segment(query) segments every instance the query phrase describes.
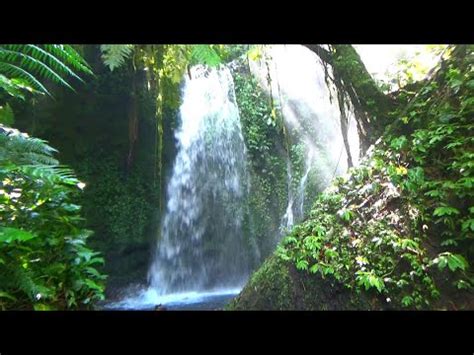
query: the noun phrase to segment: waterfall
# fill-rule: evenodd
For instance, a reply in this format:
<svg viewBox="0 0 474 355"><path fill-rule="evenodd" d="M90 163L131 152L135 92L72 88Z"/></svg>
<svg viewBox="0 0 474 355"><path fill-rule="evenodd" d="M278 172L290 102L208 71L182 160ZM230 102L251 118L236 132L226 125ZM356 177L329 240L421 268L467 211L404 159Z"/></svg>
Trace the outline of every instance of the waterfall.
<svg viewBox="0 0 474 355"><path fill-rule="evenodd" d="M328 186L333 177L344 173L347 169L347 154L342 137L339 106L333 88L326 85L324 68L318 56L308 49L299 45L276 45L270 47L264 54L262 59L255 61L250 61L250 67L252 72L266 92L272 95L275 103L280 107L286 130L291 137L292 147L302 146L302 154L304 163L297 175L296 168L288 160L288 205L284 215L281 220L281 230L285 231L304 217L305 211L309 206L305 206L306 195L311 192L308 188L309 183L319 192ZM350 113L348 117L349 121L348 136L351 154L356 165L358 161L359 151L359 142L354 115ZM272 79L268 83L268 76Z"/></svg>
<svg viewBox="0 0 474 355"><path fill-rule="evenodd" d="M287 175L288 197L288 202L286 210L284 216L282 217L280 229L282 232L286 229L290 228L294 223L294 216L293 209L294 199L292 185L293 177L291 163L290 159L288 157L287 162Z"/></svg>
<svg viewBox="0 0 474 355"><path fill-rule="evenodd" d="M175 134L178 150L171 177L167 187L168 200L161 225L159 241L148 276L151 287L160 295L177 292L210 290L219 287L237 287L245 282L249 272L242 230L243 216L248 180L246 169L246 151L242 134L239 113L236 103L232 77L228 68L210 69L203 66L194 66L191 70L191 78L186 75L182 92L182 104L180 108L181 125Z"/></svg>
<svg viewBox="0 0 474 355"><path fill-rule="evenodd" d="M256 239L246 237L245 230L255 223L248 209L250 177L246 170L247 157L232 76L227 66L212 69L195 65L183 79L182 102L179 113L180 125L175 134L177 153L166 190L166 206L162 214L157 243L148 275L149 287L118 303L125 308L148 307L159 303L184 302L219 294L236 294L247 280L251 269L260 258L260 250ZM280 235L275 233L275 244L288 229L303 219L316 195L327 187L334 176L344 173L347 169L347 157L341 131L340 113L336 97L330 101L330 91L324 79L324 70L316 55L302 46L272 46L269 51L270 58L267 65L264 60L250 61L250 69L261 85L275 100L275 105L281 112L286 133L287 161L287 206L280 219ZM349 114L349 141L354 164L358 161L358 138L354 116ZM269 73L271 80L270 87L267 80Z"/></svg>

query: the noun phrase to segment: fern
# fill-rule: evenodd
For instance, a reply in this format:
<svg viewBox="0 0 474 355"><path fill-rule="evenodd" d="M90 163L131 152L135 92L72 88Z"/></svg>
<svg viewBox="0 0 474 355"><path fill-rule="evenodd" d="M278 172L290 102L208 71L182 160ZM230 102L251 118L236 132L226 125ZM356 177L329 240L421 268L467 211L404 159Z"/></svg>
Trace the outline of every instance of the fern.
<svg viewBox="0 0 474 355"><path fill-rule="evenodd" d="M25 98L22 92L25 89L31 91L29 92L34 92L34 90L30 87L26 81L17 78L15 79L10 79L1 74L0 75L0 89L2 89L6 91L8 95L24 100Z"/></svg>
<svg viewBox="0 0 474 355"><path fill-rule="evenodd" d="M45 50L52 54L57 58L63 62L68 64L71 68L79 72L86 73L84 74L94 75L90 67L86 61L82 57L72 46L64 45L44 45Z"/></svg>
<svg viewBox="0 0 474 355"><path fill-rule="evenodd" d="M18 165L25 164L25 165L32 164L57 165L58 161L51 156L57 151L57 150L49 146L46 141L37 138L29 137L27 134L21 133L15 129L8 128L0 124L0 163L4 163L8 161L13 162Z"/></svg>
<svg viewBox="0 0 474 355"><path fill-rule="evenodd" d="M47 80L74 90L67 79L72 77L80 81L83 81L75 71L88 74L92 74L91 69L84 60L71 46L65 45L48 45L20 44L4 44L0 46L0 73L3 77L0 81L0 88L4 89L9 95L22 98L22 94L19 94L18 89L28 89L30 92L35 90L41 93L51 96L49 92L42 81Z"/></svg>
<svg viewBox="0 0 474 355"><path fill-rule="evenodd" d="M125 44L123 45L101 45L100 48L102 55L102 59L105 65L112 71L117 68L124 64L126 59L129 58L134 49L133 45Z"/></svg>

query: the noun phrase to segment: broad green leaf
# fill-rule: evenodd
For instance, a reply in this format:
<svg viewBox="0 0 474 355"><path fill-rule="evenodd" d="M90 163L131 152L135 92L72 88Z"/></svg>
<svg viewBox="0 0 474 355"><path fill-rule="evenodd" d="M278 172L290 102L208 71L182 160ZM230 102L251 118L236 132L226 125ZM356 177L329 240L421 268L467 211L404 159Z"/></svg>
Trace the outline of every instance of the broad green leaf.
<svg viewBox="0 0 474 355"><path fill-rule="evenodd" d="M456 215L460 213L458 209L452 207L444 206L445 207L440 207L436 208L434 212L434 216L439 216L452 215Z"/></svg>
<svg viewBox="0 0 474 355"><path fill-rule="evenodd" d="M448 256L448 266L451 271L454 271L459 268L459 269L464 270L468 267L468 263L464 257L459 254L456 254Z"/></svg>
<svg viewBox="0 0 474 355"><path fill-rule="evenodd" d="M22 242L27 241L36 237L36 235L26 231L15 228L7 227L0 227L0 242L10 243L14 241L18 241Z"/></svg>

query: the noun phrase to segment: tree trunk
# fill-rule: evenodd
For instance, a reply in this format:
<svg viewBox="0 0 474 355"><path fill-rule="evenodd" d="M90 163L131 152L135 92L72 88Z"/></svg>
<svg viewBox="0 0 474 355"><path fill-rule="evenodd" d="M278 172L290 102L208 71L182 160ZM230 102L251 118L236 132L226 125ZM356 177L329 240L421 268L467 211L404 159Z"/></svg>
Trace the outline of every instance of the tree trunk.
<svg viewBox="0 0 474 355"><path fill-rule="evenodd" d="M356 117L359 134L361 141L361 149L363 154L372 143L373 144L382 133L385 126L389 121L389 113L394 110L396 106L395 101L383 93L369 73L356 51L351 45L337 45L329 46L329 51L318 45L307 45L305 46L318 55L325 65L330 65L334 76L329 78L335 84L339 101L343 101L350 100Z"/></svg>

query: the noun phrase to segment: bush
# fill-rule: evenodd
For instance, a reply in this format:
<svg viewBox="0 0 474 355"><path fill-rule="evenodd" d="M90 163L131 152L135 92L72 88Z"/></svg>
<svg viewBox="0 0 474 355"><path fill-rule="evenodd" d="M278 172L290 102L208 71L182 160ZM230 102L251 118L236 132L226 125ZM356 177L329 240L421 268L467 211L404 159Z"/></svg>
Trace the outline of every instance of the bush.
<svg viewBox="0 0 474 355"><path fill-rule="evenodd" d="M103 281L106 277L97 271L96 266L103 263L103 258L86 246L86 241L92 232L83 228L83 220L80 215L80 206L73 203L84 186L69 168L58 165L52 154L56 151L43 141L4 127L0 127L0 309L33 309L38 310L57 309L90 308L94 301L103 299Z"/></svg>

